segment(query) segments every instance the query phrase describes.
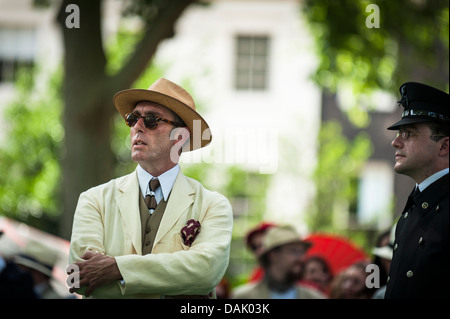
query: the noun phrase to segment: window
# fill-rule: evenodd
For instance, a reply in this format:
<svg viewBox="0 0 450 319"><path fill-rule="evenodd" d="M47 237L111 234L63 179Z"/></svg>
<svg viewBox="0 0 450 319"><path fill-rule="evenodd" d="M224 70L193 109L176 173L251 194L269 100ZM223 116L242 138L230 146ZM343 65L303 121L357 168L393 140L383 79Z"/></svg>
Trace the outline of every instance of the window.
<svg viewBox="0 0 450 319"><path fill-rule="evenodd" d="M373 160L367 162L361 173L361 179L358 187L357 214L357 218L360 225L370 226L374 226L379 229L386 229L392 224L392 204L394 189L394 174L390 162L375 161Z"/></svg>
<svg viewBox="0 0 450 319"><path fill-rule="evenodd" d="M18 71L22 68L26 68L31 69L34 64L33 61L23 61L11 59L5 59L1 57L0 58L0 83L5 82L14 82L16 79Z"/></svg>
<svg viewBox="0 0 450 319"><path fill-rule="evenodd" d="M0 83L5 82L12 82L16 79L17 71L22 67L31 67L35 58L36 42L35 33L33 29L13 28L0 28Z"/></svg>
<svg viewBox="0 0 450 319"><path fill-rule="evenodd" d="M266 36L236 36L236 54L235 77L235 88L238 90L266 90L268 86L268 63L270 39Z"/></svg>

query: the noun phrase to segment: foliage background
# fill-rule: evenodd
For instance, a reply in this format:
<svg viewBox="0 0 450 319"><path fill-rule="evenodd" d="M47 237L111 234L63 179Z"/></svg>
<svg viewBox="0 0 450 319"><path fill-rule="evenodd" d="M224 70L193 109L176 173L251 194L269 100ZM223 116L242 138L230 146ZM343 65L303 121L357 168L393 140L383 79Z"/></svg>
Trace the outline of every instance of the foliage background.
<svg viewBox="0 0 450 319"><path fill-rule="evenodd" d="M364 128L370 123L369 112L372 106L367 98L373 91L381 89L396 94L399 85L407 80L419 80L449 90L449 1L443 0L353 1L305 0L299 15L304 15L315 38L320 64L312 79L328 94L336 93L343 88L350 89L354 97L352 107L346 112L353 126ZM63 161L68 155L67 135L76 136L77 132L70 131L66 125L73 117L64 118L67 96L63 95L67 88L63 64L55 70L25 69L20 73L16 82L17 98L7 107L3 116L8 123L7 143L0 145L0 214L7 216L51 233L64 236L59 225L65 211L62 182L64 177ZM318 191L307 222L312 231L336 231L336 222L330 213L345 202L353 202L356 195L356 184L361 167L372 152L370 137L363 132L351 140L345 137L339 124L332 122L322 124L317 167L313 177ZM241 234L261 220L265 210L265 199L269 176L248 172L238 166L228 166L218 169L210 164L190 164L183 167L184 172L227 196L234 205L242 204L242 198L247 198L245 215L235 219L233 258L242 260L250 266L234 263L229 270L233 276L244 273L252 266L252 258L242 245ZM146 22L141 30L133 31L123 29L104 47L104 78L118 76L135 52L136 48L149 32L157 32L149 28L155 21L154 9L158 6L163 11L166 1L148 1L135 1L126 14L137 15ZM128 129L118 114L103 117L101 111L92 109L88 116L94 123L112 127L107 139L114 163L110 176L117 176L130 172L136 165L130 161ZM164 74L162 68L150 62L132 82L131 87L143 88ZM377 29L366 28L366 5L376 3L381 9L381 27ZM367 250L372 243L362 231L352 237ZM39 76L42 72L50 74L43 83ZM224 181L219 187L215 181L219 178ZM83 153L81 148L69 154ZM71 197L78 198L79 193L70 193ZM44 5L52 5L44 1L37 1ZM166 29L173 31L173 24Z"/></svg>

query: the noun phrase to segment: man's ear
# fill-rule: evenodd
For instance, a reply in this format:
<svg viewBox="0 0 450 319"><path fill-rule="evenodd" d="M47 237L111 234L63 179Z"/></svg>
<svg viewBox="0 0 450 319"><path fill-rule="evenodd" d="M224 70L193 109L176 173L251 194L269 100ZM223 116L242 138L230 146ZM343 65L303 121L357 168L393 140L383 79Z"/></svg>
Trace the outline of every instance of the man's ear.
<svg viewBox="0 0 450 319"><path fill-rule="evenodd" d="M441 146L439 151L439 155L443 156L448 155L449 151L449 137L444 137L441 141Z"/></svg>
<svg viewBox="0 0 450 319"><path fill-rule="evenodd" d="M190 133L187 127L177 127L172 130L170 134L170 140L174 141L170 153L170 157L173 163L178 163L180 155L181 155L182 148L189 139L190 135Z"/></svg>

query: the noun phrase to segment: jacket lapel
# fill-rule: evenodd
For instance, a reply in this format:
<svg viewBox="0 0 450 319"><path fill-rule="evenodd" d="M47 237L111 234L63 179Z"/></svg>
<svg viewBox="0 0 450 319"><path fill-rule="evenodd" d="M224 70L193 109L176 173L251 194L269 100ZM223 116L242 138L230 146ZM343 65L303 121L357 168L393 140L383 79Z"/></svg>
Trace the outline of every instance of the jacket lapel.
<svg viewBox="0 0 450 319"><path fill-rule="evenodd" d="M189 184L185 176L180 171L176 179L173 187L163 216L158 230L155 239L155 244L159 242L163 236L167 234L169 230L173 227L182 214L187 210L194 201L193 199L195 192L193 188Z"/></svg>
<svg viewBox="0 0 450 319"><path fill-rule="evenodd" d="M140 191L137 174L136 170L128 175L118 183L116 191L116 200L118 208L124 222L126 231L134 246L137 253L141 255L142 249L141 224L140 218L139 199Z"/></svg>

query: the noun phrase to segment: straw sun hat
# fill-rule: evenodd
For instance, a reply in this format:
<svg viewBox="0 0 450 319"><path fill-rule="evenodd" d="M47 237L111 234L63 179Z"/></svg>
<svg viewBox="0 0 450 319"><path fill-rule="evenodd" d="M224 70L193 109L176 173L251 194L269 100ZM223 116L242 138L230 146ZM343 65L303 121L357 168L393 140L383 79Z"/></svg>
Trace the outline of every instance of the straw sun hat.
<svg viewBox="0 0 450 319"><path fill-rule="evenodd" d="M48 276L48 277L52 277L52 271L55 264L58 258L58 254L55 250L40 242L35 240L29 240L21 253L15 256L14 260L16 264L19 264L38 271Z"/></svg>
<svg viewBox="0 0 450 319"><path fill-rule="evenodd" d="M268 229L266 233L265 237L263 241L263 250L260 257L263 257L270 251L278 247L288 244L295 243L299 243L304 245L305 251L309 249L312 245L310 242L302 240L299 234L295 229L295 228L289 225L283 225L279 226L273 226Z"/></svg>
<svg viewBox="0 0 450 319"><path fill-rule="evenodd" d="M133 111L137 103L141 101L148 101L157 103L169 109L178 115L185 123L191 134L188 149L184 148L183 151L190 151L201 148L208 145L211 141L212 137L210 131L209 126L199 113L197 113L194 100L188 92L178 85L164 78L160 78L147 89L129 89L120 91L114 95L113 100L116 108L125 120L125 114Z"/></svg>

